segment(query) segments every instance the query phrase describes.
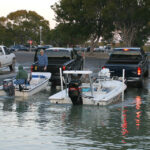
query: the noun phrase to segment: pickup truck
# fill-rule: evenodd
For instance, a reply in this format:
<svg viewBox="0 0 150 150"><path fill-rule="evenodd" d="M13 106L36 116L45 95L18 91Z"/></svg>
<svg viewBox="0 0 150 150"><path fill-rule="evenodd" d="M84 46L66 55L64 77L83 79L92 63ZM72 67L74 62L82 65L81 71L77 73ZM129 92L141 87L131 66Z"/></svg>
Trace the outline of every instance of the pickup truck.
<svg viewBox="0 0 150 150"><path fill-rule="evenodd" d="M52 74L52 76L50 80L53 84L54 85L59 85L60 83L60 73L59 68L62 68L62 71L67 70L82 70L83 68L83 60L82 56L81 56L74 50L70 48L62 48L52 47L54 48L49 48L44 50L46 55L47 55L48 59L48 61L47 72L51 72ZM39 47L35 52L34 61L33 65L31 67L31 71L36 72L38 71L38 67L37 56L39 55L40 49Z"/></svg>
<svg viewBox="0 0 150 150"><path fill-rule="evenodd" d="M125 77L127 82L135 82L137 83L139 87L141 87L143 83L143 80L144 76L148 76L148 58L146 54L145 53L142 48L126 47L128 48L115 48L112 53L111 53L109 58L107 62L105 63L104 68L109 68L110 72L111 72L111 76L116 76L121 77L122 75L122 70L125 69Z"/></svg>
<svg viewBox="0 0 150 150"><path fill-rule="evenodd" d="M10 53L9 49L5 46L1 45L0 46L0 68L7 67L11 68L10 69L10 71L15 71L15 66L16 58L14 53Z"/></svg>

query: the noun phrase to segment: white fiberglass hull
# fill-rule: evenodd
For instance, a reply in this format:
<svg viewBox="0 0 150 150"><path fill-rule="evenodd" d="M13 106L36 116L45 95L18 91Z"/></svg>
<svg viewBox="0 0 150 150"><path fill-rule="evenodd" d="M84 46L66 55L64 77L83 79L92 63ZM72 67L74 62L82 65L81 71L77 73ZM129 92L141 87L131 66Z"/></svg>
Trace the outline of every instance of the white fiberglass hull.
<svg viewBox="0 0 150 150"><path fill-rule="evenodd" d="M101 86L102 84L102 86L101 90L97 91L99 90L95 91L93 89L93 96L92 96L90 91L88 92L82 92L82 96L83 104L90 105L106 105L114 103L117 101L121 100L122 93L123 93L126 88L126 85L123 83L119 81L115 80L109 80L107 81L102 81ZM50 103L61 104L71 104L72 102L69 96L68 95L67 89L59 92L49 97L49 100L52 102ZM106 91L102 89L106 89L106 88L110 90L108 91ZM94 88L97 86L93 84Z"/></svg>
<svg viewBox="0 0 150 150"><path fill-rule="evenodd" d="M15 96L20 97L28 97L33 95L47 88L49 81L50 76L51 78L51 74L49 73L42 73L38 72L36 73L32 73L32 77L33 75L31 82L31 84L27 86L26 87L26 88L21 91L20 92L18 86L15 86ZM0 86L0 96L4 96L8 94L4 91L2 86ZM40 76L40 75L44 76L45 74L46 78L41 79ZM37 76L36 78L34 77Z"/></svg>
<svg viewBox="0 0 150 150"><path fill-rule="evenodd" d="M41 84L38 84L34 87L28 90L24 90L20 92L19 90L15 90L15 96L22 97L28 97L34 95L36 93L40 92L42 90L46 89L47 85L48 87L48 82L50 81L46 80L45 81L40 83Z"/></svg>

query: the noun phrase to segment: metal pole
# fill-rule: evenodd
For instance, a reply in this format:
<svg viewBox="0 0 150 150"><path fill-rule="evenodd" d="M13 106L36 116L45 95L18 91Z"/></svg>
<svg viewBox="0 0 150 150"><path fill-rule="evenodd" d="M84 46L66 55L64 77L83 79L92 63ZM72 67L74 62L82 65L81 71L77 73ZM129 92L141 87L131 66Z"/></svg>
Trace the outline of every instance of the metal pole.
<svg viewBox="0 0 150 150"><path fill-rule="evenodd" d="M41 44L41 27L40 29L40 46Z"/></svg>
<svg viewBox="0 0 150 150"><path fill-rule="evenodd" d="M62 74L62 70L63 69L59 68L60 70L60 74L61 86L61 91L63 91L63 83Z"/></svg>
<svg viewBox="0 0 150 150"><path fill-rule="evenodd" d="M30 44L30 53L31 51L31 42Z"/></svg>
<svg viewBox="0 0 150 150"><path fill-rule="evenodd" d="M122 76L123 89L122 94L122 101L124 101L124 90L125 78L125 69L123 69Z"/></svg>
<svg viewBox="0 0 150 150"><path fill-rule="evenodd" d="M83 71L85 67L85 49L83 55L84 55L83 60Z"/></svg>
<svg viewBox="0 0 150 150"><path fill-rule="evenodd" d="M94 96L93 91L93 85L92 80L90 74L89 77L90 82L91 94L92 98Z"/></svg>
<svg viewBox="0 0 150 150"><path fill-rule="evenodd" d="M42 42L42 26L40 26L40 46Z"/></svg>

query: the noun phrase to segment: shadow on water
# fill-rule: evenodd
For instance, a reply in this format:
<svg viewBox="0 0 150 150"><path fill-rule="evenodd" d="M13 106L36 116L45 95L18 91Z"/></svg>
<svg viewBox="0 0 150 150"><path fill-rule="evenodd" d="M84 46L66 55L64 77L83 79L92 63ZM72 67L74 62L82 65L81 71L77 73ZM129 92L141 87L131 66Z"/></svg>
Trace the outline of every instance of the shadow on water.
<svg viewBox="0 0 150 150"><path fill-rule="evenodd" d="M19 102L21 101L16 101L16 112L19 114L23 113L28 112L29 107L29 103L25 101Z"/></svg>
<svg viewBox="0 0 150 150"><path fill-rule="evenodd" d="M4 97L3 98L2 103L3 101L3 106L2 110L5 111L13 111L14 99L12 98L6 97L8 98Z"/></svg>

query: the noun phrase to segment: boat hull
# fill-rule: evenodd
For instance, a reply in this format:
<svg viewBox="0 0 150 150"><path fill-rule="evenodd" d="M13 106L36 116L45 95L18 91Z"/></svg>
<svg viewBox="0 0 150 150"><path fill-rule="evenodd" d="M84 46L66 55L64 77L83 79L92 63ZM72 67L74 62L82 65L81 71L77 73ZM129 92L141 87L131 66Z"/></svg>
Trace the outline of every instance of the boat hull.
<svg viewBox="0 0 150 150"><path fill-rule="evenodd" d="M84 105L107 105L121 101L124 94L124 90L126 89L126 85L119 81L107 81L103 82L102 86L106 88L110 87L114 88L109 92L107 93L103 92L99 93L94 92L93 94L93 98L91 95L91 92L84 93L82 96L83 104ZM68 95L68 89L59 92L49 97L50 102L56 104L72 104L72 102L69 96ZM118 83L118 84L116 87L115 85Z"/></svg>
<svg viewBox="0 0 150 150"><path fill-rule="evenodd" d="M17 89L15 89L15 96L20 97L28 97L33 95L47 88L49 80L45 80L45 81L38 85L36 86L38 87L32 88L34 89L20 91ZM6 96L7 94L4 90L0 90L0 96Z"/></svg>
<svg viewBox="0 0 150 150"><path fill-rule="evenodd" d="M15 96L20 97L28 97L33 95L41 91L42 90L46 89L48 87L49 79L50 77L51 79L51 73L43 72L45 73L41 72L34 72L36 73L32 73L32 80L30 81L30 85L26 85L25 87L26 88L21 91L19 91L19 87L17 85L13 85L15 86ZM2 86L0 86L0 96L4 96L8 94L4 91Z"/></svg>
<svg viewBox="0 0 150 150"><path fill-rule="evenodd" d="M31 89L32 90L26 91L24 90L20 92L21 91L15 90L15 96L20 97L28 97L33 95L45 89L46 89L46 88L48 85L49 80L48 82L48 80L40 84L35 88Z"/></svg>
<svg viewBox="0 0 150 150"><path fill-rule="evenodd" d="M107 100L108 101L104 101L100 100L102 101L96 101L98 102L91 100L90 100L87 98L83 98L83 105L95 105L100 106L101 105L102 106L111 104L121 101L122 95L122 93L121 93L116 96L112 98ZM65 98L57 99L53 99L49 98L50 102L53 104L72 104L72 102L70 98L68 97L63 97Z"/></svg>

